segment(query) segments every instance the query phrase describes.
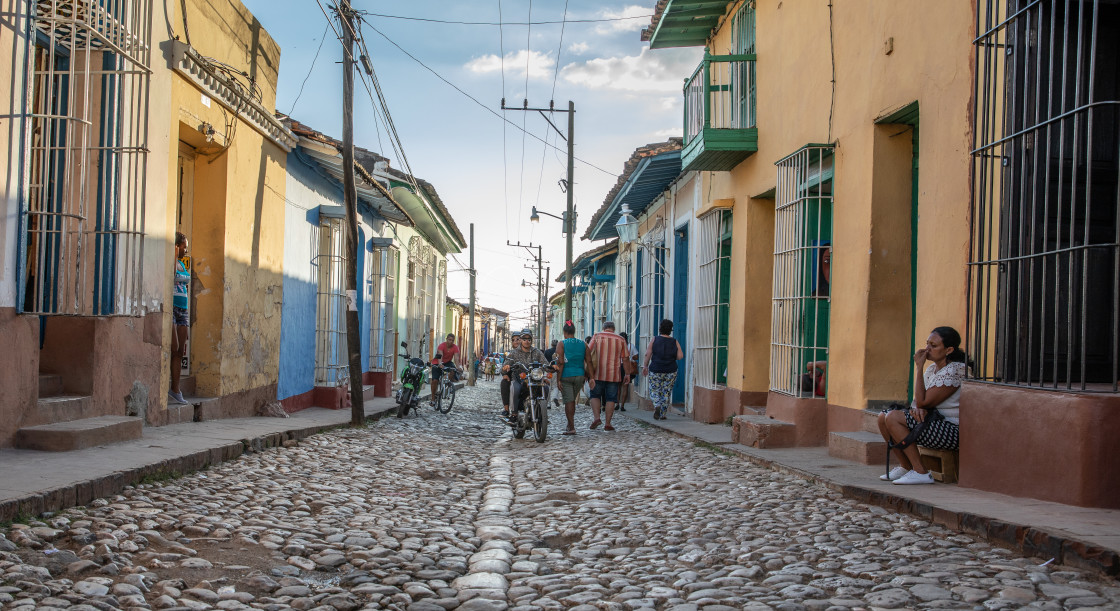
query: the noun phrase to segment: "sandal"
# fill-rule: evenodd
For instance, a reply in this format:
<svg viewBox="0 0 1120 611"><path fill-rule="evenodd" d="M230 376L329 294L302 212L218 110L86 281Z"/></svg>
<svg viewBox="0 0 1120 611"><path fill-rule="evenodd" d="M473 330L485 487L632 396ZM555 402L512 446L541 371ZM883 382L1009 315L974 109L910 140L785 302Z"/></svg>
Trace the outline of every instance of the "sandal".
<svg viewBox="0 0 1120 611"><path fill-rule="evenodd" d="M597 419L591 423L591 424L589 428L591 429L595 429L599 427L601 423L601 421Z"/></svg>
<svg viewBox="0 0 1120 611"><path fill-rule="evenodd" d="M563 432L562 431L562 435L574 435L577 433L576 432L573 427L572 429L568 429Z"/></svg>
<svg viewBox="0 0 1120 611"><path fill-rule="evenodd" d="M615 430L613 426L608 424L609 425L604 426L604 431L613 431Z"/></svg>

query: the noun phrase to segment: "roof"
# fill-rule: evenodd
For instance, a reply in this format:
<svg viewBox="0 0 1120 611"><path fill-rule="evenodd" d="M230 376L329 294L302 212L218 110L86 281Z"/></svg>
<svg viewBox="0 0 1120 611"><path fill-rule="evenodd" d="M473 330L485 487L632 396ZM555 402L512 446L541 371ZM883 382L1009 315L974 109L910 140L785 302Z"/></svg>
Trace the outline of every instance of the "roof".
<svg viewBox="0 0 1120 611"><path fill-rule="evenodd" d="M389 166L389 159L367 149L355 146L354 158L356 171L366 182L378 182L372 175L373 172L390 176L410 185L413 179L423 192L424 196L436 209L456 248L446 248L460 253L467 245L464 237L433 185L425 180L415 177ZM302 137L331 146L340 151L343 143L282 114L277 114L279 118L288 122L293 132ZM410 208L418 208L391 196L389 197L408 220L409 225L416 226L427 232L434 228L433 224L420 218L422 212L428 217L427 206L423 206L423 210ZM435 238L440 236L429 236Z"/></svg>
<svg viewBox="0 0 1120 611"><path fill-rule="evenodd" d="M618 244L617 238L597 247L592 249L578 256L572 263L572 268L573 272L582 269L599 258L603 255L608 254L613 250L617 250ZM566 270L557 275L555 282L564 282L566 278Z"/></svg>
<svg viewBox="0 0 1120 611"><path fill-rule="evenodd" d="M638 215L667 188L672 181L680 175L682 138L672 138L665 142L646 145L635 150L624 165L624 170L600 207L593 216L582 240L597 240L608 239L616 236L614 225L619 218L622 205L626 203L634 217Z"/></svg>
<svg viewBox="0 0 1120 611"><path fill-rule="evenodd" d="M281 115L291 130L299 139L297 146L313 162L327 172L332 180L341 185L344 181L341 148L341 143L297 121ZM414 224L412 219L393 197L386 185L375 179L355 161L356 189L359 200L363 200L386 219L410 226Z"/></svg>
<svg viewBox="0 0 1120 611"><path fill-rule="evenodd" d="M696 46L704 46L711 34L725 14L729 5L734 4L734 0L659 0L652 17L650 27L641 31L641 40L650 42L650 49Z"/></svg>

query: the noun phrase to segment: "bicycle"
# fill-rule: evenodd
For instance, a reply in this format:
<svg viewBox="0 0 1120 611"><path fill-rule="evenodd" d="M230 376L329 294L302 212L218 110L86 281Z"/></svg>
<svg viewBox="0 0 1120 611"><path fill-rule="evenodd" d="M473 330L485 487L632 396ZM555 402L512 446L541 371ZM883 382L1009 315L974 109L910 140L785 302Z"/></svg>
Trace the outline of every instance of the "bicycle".
<svg viewBox="0 0 1120 611"><path fill-rule="evenodd" d="M453 367L442 367L443 376L441 374L439 383L437 387L437 393L433 400L434 404L434 408L438 413L445 414L450 412L454 404L456 392L455 381L452 379L453 375L458 374L458 370Z"/></svg>

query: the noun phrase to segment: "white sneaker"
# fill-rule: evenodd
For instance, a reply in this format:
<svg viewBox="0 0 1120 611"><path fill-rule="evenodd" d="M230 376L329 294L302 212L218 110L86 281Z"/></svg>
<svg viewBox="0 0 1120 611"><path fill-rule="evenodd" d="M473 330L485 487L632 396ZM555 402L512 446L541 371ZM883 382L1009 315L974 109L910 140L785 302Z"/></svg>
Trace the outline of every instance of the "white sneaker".
<svg viewBox="0 0 1120 611"><path fill-rule="evenodd" d="M878 479L885 481L892 481L897 480L910 471L905 468L900 466L891 470L888 474L880 475Z"/></svg>
<svg viewBox="0 0 1120 611"><path fill-rule="evenodd" d="M181 392L177 393L172 391L168 391L169 403L172 403L182 405L187 405L188 403L184 398Z"/></svg>
<svg viewBox="0 0 1120 611"><path fill-rule="evenodd" d="M934 480L932 474L928 472L924 474L911 470L891 483L898 485L908 485L933 484Z"/></svg>

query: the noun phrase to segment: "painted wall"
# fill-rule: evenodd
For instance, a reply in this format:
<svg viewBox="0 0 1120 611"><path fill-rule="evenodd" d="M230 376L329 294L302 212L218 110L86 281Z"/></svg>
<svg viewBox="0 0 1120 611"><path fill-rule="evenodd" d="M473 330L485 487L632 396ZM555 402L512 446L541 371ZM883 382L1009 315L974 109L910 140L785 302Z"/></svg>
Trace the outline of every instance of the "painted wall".
<svg viewBox="0 0 1120 611"><path fill-rule="evenodd" d="M199 394L231 398L222 404L223 415L249 415L262 403L275 398L278 379L283 288L286 152L247 122L231 118L231 113L178 75L172 85L169 132L198 151L195 167L194 222L191 247L196 273L204 288L197 298L198 318L192 327L193 365ZM237 0L218 2L189 0L175 6L169 27L202 54L246 71L258 83L265 109L273 109L280 50L255 17ZM172 182L167 189L168 210L173 212L177 198L176 185ZM207 123L217 132L209 142L199 128ZM176 153L167 156L169 174L176 173ZM176 221L169 213L166 231L173 236ZM170 332L170 316L164 330Z"/></svg>
<svg viewBox="0 0 1120 611"><path fill-rule="evenodd" d="M911 0L883 3L872 0L854 0L833 4L830 29L828 0L794 2L757 1L757 116L759 151L729 172L706 173L705 200L734 198L732 313L728 385L744 391L764 391L768 388L769 327L772 274L773 200L750 198L775 187L775 162L809 143L836 141L829 403L859 409L876 400L905 397L911 326L908 304L903 317L900 294L909 302L909 232L902 229L902 215L909 217L909 197L902 197L902 181L910 179L900 168L899 155L908 160L906 126L875 126L874 119L916 100L920 106L921 151L917 334L922 341L927 330L941 323L963 327L965 308L972 34L972 3L932 3ZM730 27L722 27L710 45L719 52L730 47ZM829 30L833 32L837 83L833 93Z"/></svg>

